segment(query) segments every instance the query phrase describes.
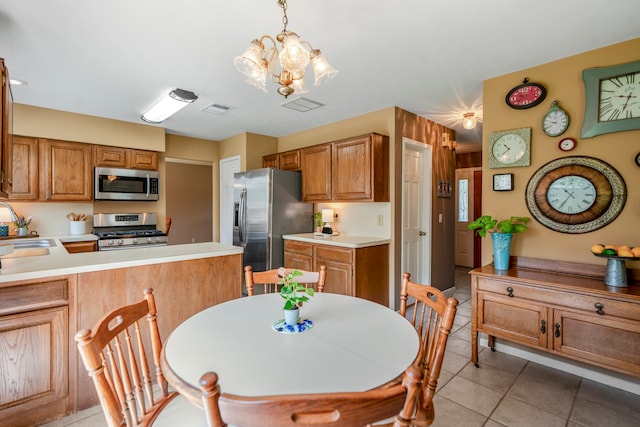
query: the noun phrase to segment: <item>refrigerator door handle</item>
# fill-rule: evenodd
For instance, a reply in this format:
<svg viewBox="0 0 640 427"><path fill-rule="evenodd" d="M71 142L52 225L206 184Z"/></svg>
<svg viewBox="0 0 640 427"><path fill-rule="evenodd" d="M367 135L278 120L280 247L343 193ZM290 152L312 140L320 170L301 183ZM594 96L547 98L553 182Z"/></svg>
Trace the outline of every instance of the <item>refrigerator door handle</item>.
<svg viewBox="0 0 640 427"><path fill-rule="evenodd" d="M239 215L240 219L239 220L239 238L242 246L245 247L247 243L246 222L246 201L247 191L245 187L240 194Z"/></svg>

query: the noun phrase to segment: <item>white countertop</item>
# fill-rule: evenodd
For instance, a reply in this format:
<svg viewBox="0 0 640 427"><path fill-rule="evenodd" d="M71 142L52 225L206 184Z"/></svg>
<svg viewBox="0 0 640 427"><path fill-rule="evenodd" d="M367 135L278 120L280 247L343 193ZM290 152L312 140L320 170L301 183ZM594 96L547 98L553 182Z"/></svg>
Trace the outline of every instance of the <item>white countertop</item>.
<svg viewBox="0 0 640 427"><path fill-rule="evenodd" d="M354 248L360 248L380 245L385 244L389 244L392 240L385 238L365 236L347 235L342 234L335 236L317 236L312 233L303 233L301 234L295 234L283 235L283 239L288 240L294 240L311 243Z"/></svg>
<svg viewBox="0 0 640 427"><path fill-rule="evenodd" d="M68 254L61 242L84 241L95 240L96 236L88 234L86 235L42 236L32 239L25 238L19 239L21 243L29 240L52 239L56 245L48 248L50 254L15 258L0 258L3 266L0 270L0 284L5 282L79 273L178 261L229 255L242 254L243 250L239 247L212 242L162 246L134 249ZM10 244L12 240L1 240L0 244Z"/></svg>

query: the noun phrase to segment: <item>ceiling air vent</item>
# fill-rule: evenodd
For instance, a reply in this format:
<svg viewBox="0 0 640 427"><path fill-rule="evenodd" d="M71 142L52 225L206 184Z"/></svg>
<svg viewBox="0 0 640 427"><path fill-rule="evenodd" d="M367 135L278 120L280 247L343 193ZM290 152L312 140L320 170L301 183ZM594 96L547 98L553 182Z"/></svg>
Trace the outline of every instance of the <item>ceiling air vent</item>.
<svg viewBox="0 0 640 427"><path fill-rule="evenodd" d="M315 101L313 101L303 97L298 98L281 104L282 108L283 107L289 108L301 112L306 112L323 106L325 105Z"/></svg>
<svg viewBox="0 0 640 427"><path fill-rule="evenodd" d="M222 115L226 113L231 110L231 107L215 103L213 103L201 109L203 112L216 115Z"/></svg>

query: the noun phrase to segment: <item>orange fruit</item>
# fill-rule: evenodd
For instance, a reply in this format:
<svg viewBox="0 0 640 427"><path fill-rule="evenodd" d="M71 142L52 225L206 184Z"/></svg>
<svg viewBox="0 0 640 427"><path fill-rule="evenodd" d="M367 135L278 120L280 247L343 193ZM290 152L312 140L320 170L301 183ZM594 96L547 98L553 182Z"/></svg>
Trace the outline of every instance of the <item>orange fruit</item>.
<svg viewBox="0 0 640 427"><path fill-rule="evenodd" d="M617 246L610 244L605 244L604 247L604 249L612 249L617 250Z"/></svg>
<svg viewBox="0 0 640 427"><path fill-rule="evenodd" d="M640 247L635 247L631 249L631 251L634 257L640 257Z"/></svg>
<svg viewBox="0 0 640 427"><path fill-rule="evenodd" d="M623 257L633 257L633 252L632 254L631 250L624 249L620 249L619 251L618 249L618 256Z"/></svg>
<svg viewBox="0 0 640 427"><path fill-rule="evenodd" d="M604 246L600 244L593 244L591 248L592 253L599 254L603 252Z"/></svg>

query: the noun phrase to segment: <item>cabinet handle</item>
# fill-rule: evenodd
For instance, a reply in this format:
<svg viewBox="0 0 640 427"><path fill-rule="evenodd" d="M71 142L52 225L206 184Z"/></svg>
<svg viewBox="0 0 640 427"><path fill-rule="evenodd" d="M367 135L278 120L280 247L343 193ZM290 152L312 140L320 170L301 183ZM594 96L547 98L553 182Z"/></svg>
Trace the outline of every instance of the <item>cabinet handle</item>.
<svg viewBox="0 0 640 427"><path fill-rule="evenodd" d="M603 309L604 309L604 304L599 302L596 302L594 305L594 306L596 309L596 313L600 315L604 315L605 313Z"/></svg>
<svg viewBox="0 0 640 427"><path fill-rule="evenodd" d="M541 320L541 326L540 330L542 334L546 333L546 320Z"/></svg>
<svg viewBox="0 0 640 427"><path fill-rule="evenodd" d="M559 323L555 323L554 328L555 326L555 331L554 333L555 337L560 337L560 325Z"/></svg>
<svg viewBox="0 0 640 427"><path fill-rule="evenodd" d="M512 297L514 296L513 293L513 289L512 287L508 287L506 288L507 294L508 297Z"/></svg>

